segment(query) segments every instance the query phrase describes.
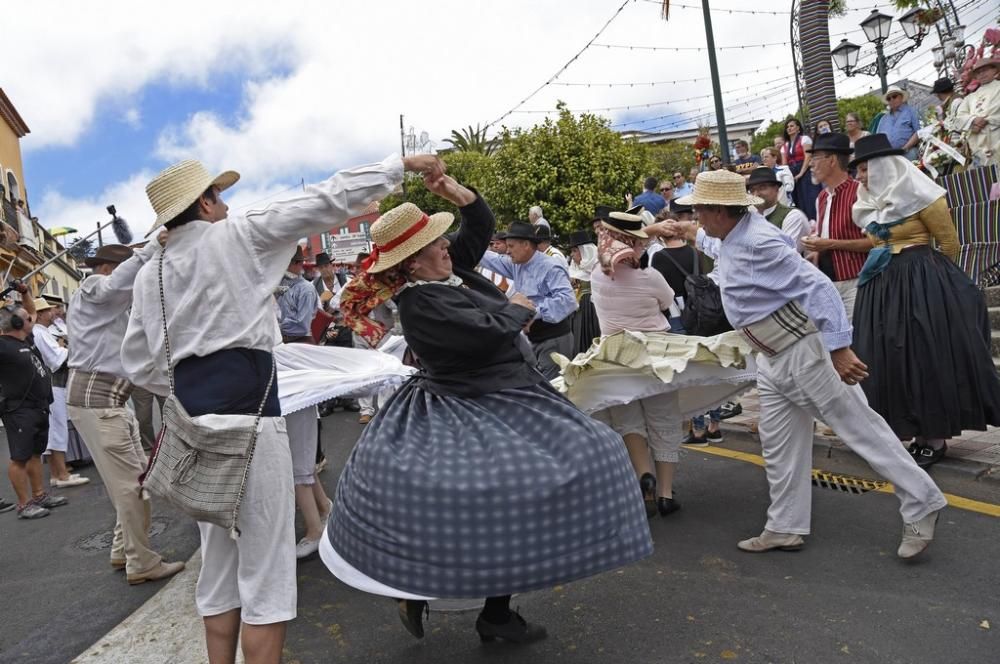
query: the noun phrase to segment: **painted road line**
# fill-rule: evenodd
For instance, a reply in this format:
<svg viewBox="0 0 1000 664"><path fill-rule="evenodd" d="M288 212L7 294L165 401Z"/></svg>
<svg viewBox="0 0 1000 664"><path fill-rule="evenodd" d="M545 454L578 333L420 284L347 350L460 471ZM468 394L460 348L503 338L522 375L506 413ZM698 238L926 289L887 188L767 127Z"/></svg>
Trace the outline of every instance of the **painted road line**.
<svg viewBox="0 0 1000 664"><path fill-rule="evenodd" d="M161 590L84 652L72 660L71 664L172 664L207 661L203 622L196 610L194 597L195 587L201 566L200 548L189 559L184 570L169 580ZM243 662L242 653L237 652L237 662Z"/></svg>
<svg viewBox="0 0 1000 664"><path fill-rule="evenodd" d="M1000 518L1000 505L968 498L948 493L944 493L949 505L953 507L986 515ZM695 451L750 463L761 467L765 465L764 460L760 455L713 446L690 448ZM884 485L873 489L875 492L894 493L894 486L890 483L885 481ZM843 476L851 480L863 481L861 479L848 476ZM813 469L813 474L825 472Z"/></svg>

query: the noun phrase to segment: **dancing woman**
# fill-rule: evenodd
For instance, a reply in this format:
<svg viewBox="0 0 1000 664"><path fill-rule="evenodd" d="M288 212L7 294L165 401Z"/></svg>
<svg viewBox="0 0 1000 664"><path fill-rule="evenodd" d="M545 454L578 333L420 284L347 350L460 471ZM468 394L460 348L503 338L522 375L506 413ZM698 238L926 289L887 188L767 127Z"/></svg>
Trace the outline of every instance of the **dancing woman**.
<svg viewBox="0 0 1000 664"><path fill-rule="evenodd" d="M371 593L397 598L403 624L417 639L423 636L422 615L430 598L488 598L475 626L483 641L531 642L546 636L545 629L509 611L510 596L579 579L634 562L652 553L651 537L626 451L618 434L583 414L555 391L535 368L534 357L522 331L537 315L530 299L519 293L509 299L474 269L488 247L496 223L492 212L479 195L446 176L428 176L427 188L461 208L462 223L453 242L442 236L454 220L450 213L427 215L408 202L384 214L371 228L375 249L365 271L345 288L367 307L394 296L406 340L424 371L397 391L364 431L340 478L332 515L319 552L327 566L345 583ZM567 518L567 506L573 506L574 518Z"/></svg>

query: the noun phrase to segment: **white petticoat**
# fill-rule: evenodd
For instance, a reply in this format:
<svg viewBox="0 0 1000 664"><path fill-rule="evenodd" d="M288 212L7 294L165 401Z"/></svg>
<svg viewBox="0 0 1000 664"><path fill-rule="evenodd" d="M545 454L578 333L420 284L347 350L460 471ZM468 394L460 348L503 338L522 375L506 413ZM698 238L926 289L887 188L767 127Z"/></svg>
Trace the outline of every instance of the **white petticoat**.
<svg viewBox="0 0 1000 664"><path fill-rule="evenodd" d="M673 391L678 392L678 415L684 418L702 414L751 389L756 383L756 367L751 351L738 332L730 332L708 338L664 333L648 333L625 331L598 339L586 353L581 353L571 360L559 355L553 356L563 372L552 384L583 411L589 414L614 406L626 404L642 398Z"/></svg>

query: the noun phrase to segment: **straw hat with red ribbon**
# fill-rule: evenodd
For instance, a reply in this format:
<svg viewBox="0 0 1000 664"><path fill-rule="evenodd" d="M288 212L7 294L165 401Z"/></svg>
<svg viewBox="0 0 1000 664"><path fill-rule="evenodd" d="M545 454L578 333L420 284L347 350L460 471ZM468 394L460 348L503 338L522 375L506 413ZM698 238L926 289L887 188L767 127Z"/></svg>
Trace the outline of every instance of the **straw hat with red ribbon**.
<svg viewBox="0 0 1000 664"><path fill-rule="evenodd" d="M362 265L369 274L382 272L400 263L431 243L444 234L454 221L454 214L442 212L428 216L412 203L403 203L382 215L372 226L370 230L373 246L371 255Z"/></svg>

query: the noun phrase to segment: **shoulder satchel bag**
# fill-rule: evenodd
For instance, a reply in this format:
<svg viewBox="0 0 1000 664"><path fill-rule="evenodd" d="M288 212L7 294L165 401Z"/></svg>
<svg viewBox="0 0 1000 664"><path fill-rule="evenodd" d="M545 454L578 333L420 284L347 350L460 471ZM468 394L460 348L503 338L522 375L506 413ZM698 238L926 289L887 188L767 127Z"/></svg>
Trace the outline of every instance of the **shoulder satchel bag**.
<svg viewBox="0 0 1000 664"><path fill-rule="evenodd" d="M228 530L234 539L239 536L238 517L266 401L275 380L275 366L272 359L271 375L252 426L209 427L195 422L175 395L174 372L167 329L163 282L163 262L165 248L160 253L158 268L159 290L170 391L162 410L163 425L148 468L141 481L143 488L153 495L167 501L198 521L212 523Z"/></svg>
<svg viewBox="0 0 1000 664"><path fill-rule="evenodd" d="M721 300L721 292L717 284L706 275L700 275L700 257L695 252L694 272L692 273L685 268L664 249L657 253L663 253L685 276L685 306L680 315L686 334L697 336L713 336L733 329L725 315Z"/></svg>

